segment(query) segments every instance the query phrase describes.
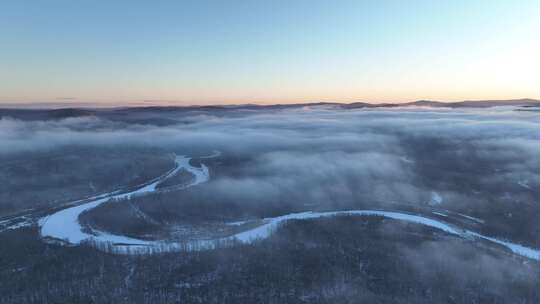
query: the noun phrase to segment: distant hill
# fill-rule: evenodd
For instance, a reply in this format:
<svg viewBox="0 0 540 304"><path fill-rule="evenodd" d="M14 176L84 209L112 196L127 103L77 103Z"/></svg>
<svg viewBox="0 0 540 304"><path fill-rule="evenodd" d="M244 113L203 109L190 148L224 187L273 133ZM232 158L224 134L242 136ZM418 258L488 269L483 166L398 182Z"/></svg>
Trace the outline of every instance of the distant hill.
<svg viewBox="0 0 540 304"><path fill-rule="evenodd" d="M176 118L208 114L219 116L226 115L243 115L252 111L312 108L355 109L368 108L416 107L453 108L487 108L497 106L519 106L525 108L540 107L540 100L530 99L515 99L511 100L489 100L446 102L424 100L402 103L372 103L364 102L342 103L323 102L313 103L283 104L264 105L252 104L226 105L184 106L160 106L128 107L108 108L72 107L49 109L12 108L14 107L4 108L0 105L0 118L7 117L24 120L54 120L68 118L95 116L128 123L163 125L173 124L177 123Z"/></svg>
<svg viewBox="0 0 540 304"><path fill-rule="evenodd" d="M485 100L471 101L449 102L442 102L422 100L403 104L404 105L419 106L442 107L450 107L454 108L465 107L477 107L484 108L482 107L505 106L540 106L540 100L530 99L514 99L510 100Z"/></svg>
<svg viewBox="0 0 540 304"><path fill-rule="evenodd" d="M512 106L535 107L540 107L540 100L530 99L514 99L510 100L485 100L469 101L449 102L445 102L426 100L422 100L404 103L395 103L375 104L359 102L355 103L345 104L344 107L351 108L376 107L404 107L408 106L427 107L437 107L460 108L484 108L498 106Z"/></svg>

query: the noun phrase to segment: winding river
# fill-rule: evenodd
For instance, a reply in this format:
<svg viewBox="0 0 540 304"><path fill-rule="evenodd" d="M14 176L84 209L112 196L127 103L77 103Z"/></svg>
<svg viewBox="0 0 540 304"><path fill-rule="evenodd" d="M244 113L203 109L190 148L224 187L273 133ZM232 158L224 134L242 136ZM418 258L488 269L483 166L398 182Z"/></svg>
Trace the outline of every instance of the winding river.
<svg viewBox="0 0 540 304"><path fill-rule="evenodd" d="M316 219L316 218L347 215L352 216L378 216L427 226L461 238L486 241L506 248L517 255L540 261L540 250L487 236L424 216L398 212L375 210L360 210L293 213L276 217L263 219L261 225L257 226L227 237L207 240L190 240L183 242L149 241L123 236L88 228L84 229L79 222L79 217L82 212L90 210L111 199L128 199L134 196L146 195L162 191L178 190L200 184L209 180L209 170L203 163L200 168L190 165L191 158L183 156L175 156L175 168L163 175L131 191L122 193L116 192L109 193L92 198L85 203L59 211L49 216L43 218L39 221L40 233L43 238L57 240L66 245L77 245L88 240L98 247L107 245L107 249L119 254L134 254L154 252L186 250L201 250L212 249L226 242L250 243L254 241L266 238L276 231L279 226L289 220ZM189 184L180 186L158 189L158 185L183 169L193 174L194 178ZM215 154L210 157L219 155Z"/></svg>
<svg viewBox="0 0 540 304"><path fill-rule="evenodd" d="M175 190L192 186L205 182L209 179L209 175L208 168L204 165L199 168L191 166L189 162L192 159L184 156L175 156L175 168L154 180L131 191L118 194L114 192L102 195L91 199L87 202L76 206L64 209L49 216L42 218L39 222L41 236L45 238L49 238L62 241L68 244L76 245L84 241L92 240L97 243L106 243L131 245L150 246L155 243L119 235L116 235L101 231L84 229L79 222L79 215L84 212L92 209L110 200L117 200L128 199L135 196L140 196L163 191L170 191L170 188L157 189L157 186L183 169L195 175L193 181L188 184L181 187L174 187Z"/></svg>

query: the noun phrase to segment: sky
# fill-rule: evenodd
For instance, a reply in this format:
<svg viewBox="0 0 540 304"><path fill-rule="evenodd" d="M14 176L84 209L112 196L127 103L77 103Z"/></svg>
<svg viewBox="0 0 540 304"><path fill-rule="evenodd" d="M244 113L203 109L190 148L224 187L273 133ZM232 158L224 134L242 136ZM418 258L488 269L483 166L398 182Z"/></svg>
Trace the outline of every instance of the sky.
<svg viewBox="0 0 540 304"><path fill-rule="evenodd" d="M423 99L446 101L485 99L540 98L540 0L439 0L384 1L338 0L208 1L144 1L0 0L0 103L28 103L47 102L124 104L135 103L154 103L186 105L199 104L327 102L402 102Z"/></svg>

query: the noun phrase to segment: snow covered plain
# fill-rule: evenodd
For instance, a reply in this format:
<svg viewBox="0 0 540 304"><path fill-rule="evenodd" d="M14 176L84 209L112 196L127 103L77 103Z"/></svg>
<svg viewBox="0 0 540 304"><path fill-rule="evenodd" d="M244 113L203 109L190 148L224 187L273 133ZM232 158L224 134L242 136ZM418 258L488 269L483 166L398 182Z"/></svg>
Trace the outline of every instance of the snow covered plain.
<svg viewBox="0 0 540 304"><path fill-rule="evenodd" d="M132 191L124 193L113 192L95 197L88 202L77 206L68 208L41 219L39 223L41 236L48 239L60 240L65 245L76 245L86 241L93 243L99 248L107 246L107 249L119 254L135 254L155 252L186 250L190 251L211 249L222 244L232 242L249 243L266 238L276 231L279 226L290 220L303 220L337 216L376 216L418 224L430 227L461 238L487 241L506 248L515 254L540 261L540 250L486 236L433 219L418 215L398 212L375 210L360 210L292 213L276 217L263 219L261 225L224 238L205 240L191 240L183 242L149 241L118 235L96 230L88 231L81 226L78 220L80 214L112 199L128 199L134 196L145 195L161 191L167 191L168 188L157 189L157 185L184 169L193 174L195 178L190 184L173 188L176 190L185 188L203 183L209 180L209 170L204 164L199 168L191 166L189 162L191 158L183 156L177 156L175 160L176 164L175 168L162 176Z"/></svg>

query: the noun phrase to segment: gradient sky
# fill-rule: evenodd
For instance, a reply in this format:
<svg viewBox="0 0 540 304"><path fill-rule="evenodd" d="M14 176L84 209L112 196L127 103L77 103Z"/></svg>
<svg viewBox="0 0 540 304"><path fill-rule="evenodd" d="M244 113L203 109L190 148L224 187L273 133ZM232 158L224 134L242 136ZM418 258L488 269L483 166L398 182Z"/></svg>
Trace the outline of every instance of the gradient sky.
<svg viewBox="0 0 540 304"><path fill-rule="evenodd" d="M146 1L0 0L0 103L32 102L138 102L148 100L179 104L270 103L321 101L408 101L420 99L453 100L478 99L540 98L540 1L493 0L359 1L320 0L302 1L233 1Z"/></svg>

